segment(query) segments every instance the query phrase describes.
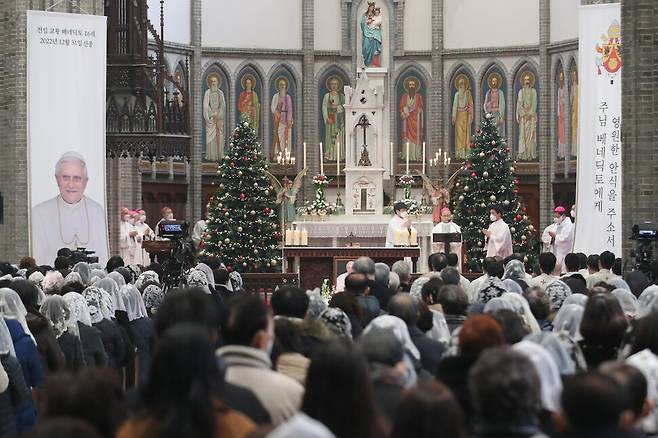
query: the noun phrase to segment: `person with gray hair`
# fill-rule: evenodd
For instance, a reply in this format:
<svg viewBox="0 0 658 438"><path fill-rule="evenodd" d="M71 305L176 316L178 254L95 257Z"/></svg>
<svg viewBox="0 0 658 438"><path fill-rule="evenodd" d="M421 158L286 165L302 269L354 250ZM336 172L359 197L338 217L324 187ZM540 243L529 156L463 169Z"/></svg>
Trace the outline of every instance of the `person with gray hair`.
<svg viewBox="0 0 658 438"><path fill-rule="evenodd" d="M418 326L419 312L419 304L410 294L404 293L396 293L390 300L387 309L390 315L395 316L404 321L407 327L411 340L420 353L420 361L424 369L433 375L436 371L445 349L443 344L425 335Z"/></svg>
<svg viewBox="0 0 658 438"><path fill-rule="evenodd" d="M367 257L359 257L354 263L352 269L354 273L360 273L366 276L371 281L375 279L375 262L371 258Z"/></svg>
<svg viewBox="0 0 658 438"><path fill-rule="evenodd" d="M389 282L390 270L389 266L384 263L375 263L375 274L374 281L371 282L370 287L370 294L378 299L382 308L386 308L391 297L394 293L389 287Z"/></svg>
<svg viewBox="0 0 658 438"><path fill-rule="evenodd" d="M408 369L404 361L404 351L401 343L389 329L375 328L361 336L357 343L359 349L367 359L369 367L369 375L373 385L375 395L384 414L389 420L394 421L408 379L407 374Z"/></svg>
<svg viewBox="0 0 658 438"><path fill-rule="evenodd" d="M34 206L31 213L32 224L33 255L38 264L51 264L60 248L68 248L74 250L79 247L94 251L98 257L101 264L105 264L108 259L107 234L106 216L103 208L98 202L84 195L89 179L86 164L84 157L77 152L69 151L62 155L55 165L55 177L59 190L59 194Z"/></svg>
<svg viewBox="0 0 658 438"><path fill-rule="evenodd" d="M400 286L400 279L397 273L392 271L389 274L388 285L391 290L393 293L397 293Z"/></svg>
<svg viewBox="0 0 658 438"><path fill-rule="evenodd" d="M398 275L400 282L399 287L405 292L409 292L411 285L411 266L407 261L403 260L399 260L392 265L392 271Z"/></svg>

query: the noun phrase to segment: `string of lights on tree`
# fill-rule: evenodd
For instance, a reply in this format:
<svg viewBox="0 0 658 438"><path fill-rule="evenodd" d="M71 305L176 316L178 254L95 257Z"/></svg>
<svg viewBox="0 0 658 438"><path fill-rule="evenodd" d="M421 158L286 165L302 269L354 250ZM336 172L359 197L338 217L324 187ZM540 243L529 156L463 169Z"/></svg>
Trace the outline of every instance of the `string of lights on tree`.
<svg viewBox="0 0 658 438"><path fill-rule="evenodd" d="M232 140L225 155L218 166L217 192L210 202L207 228L201 243L201 255L221 258L229 271L235 270L239 272L273 272L278 270L281 265L281 255L279 244L281 238L276 200L276 195L265 172L268 166L255 132L246 121L237 125L234 131Z"/></svg>
<svg viewBox="0 0 658 438"><path fill-rule="evenodd" d="M535 266L537 244L536 231L527 215L527 211L519 194L519 182L515 174L515 163L510 156L511 151L505 139L500 136L494 123L492 114L487 113L481 125L473 136L467 161L467 175L463 176L455 185L453 200L455 217L454 221L462 228L462 237L467 249L465 260L466 270L470 272L481 271L482 262L486 254L485 238L481 230L489 227L490 207L495 204L500 205L503 209L502 219L509 225L513 243L514 252L525 254L525 263Z"/></svg>

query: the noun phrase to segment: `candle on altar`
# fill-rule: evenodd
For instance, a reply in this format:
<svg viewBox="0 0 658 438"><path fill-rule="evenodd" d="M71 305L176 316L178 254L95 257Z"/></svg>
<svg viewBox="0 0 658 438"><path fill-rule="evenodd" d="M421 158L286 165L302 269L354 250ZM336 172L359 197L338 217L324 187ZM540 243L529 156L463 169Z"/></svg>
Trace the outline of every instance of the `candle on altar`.
<svg viewBox="0 0 658 438"><path fill-rule="evenodd" d="M390 142L390 163L391 175L395 175L395 168L394 151L394 147L393 142Z"/></svg>
<svg viewBox="0 0 658 438"><path fill-rule="evenodd" d="M299 230L293 230L293 244L294 246L298 246L300 245L301 237L301 231Z"/></svg>
<svg viewBox="0 0 658 438"><path fill-rule="evenodd" d="M324 175L323 166L323 145L321 141L319 145L320 155L320 174Z"/></svg>
<svg viewBox="0 0 658 438"><path fill-rule="evenodd" d="M401 244L402 238L401 231L403 231L399 229L395 229L394 232L394 245L396 246L400 246Z"/></svg>
<svg viewBox="0 0 658 438"><path fill-rule="evenodd" d="M414 229L412 229L410 235L410 246L418 246L417 231Z"/></svg>
<svg viewBox="0 0 658 438"><path fill-rule="evenodd" d="M307 167L306 150L306 142L303 142L303 168L305 168Z"/></svg>
<svg viewBox="0 0 658 438"><path fill-rule="evenodd" d="M422 157L422 173L425 174L426 170L426 142L423 142Z"/></svg>
<svg viewBox="0 0 658 438"><path fill-rule="evenodd" d="M300 242L301 246L308 246L308 232L306 229L302 229L301 231L300 238Z"/></svg>
<svg viewBox="0 0 658 438"><path fill-rule="evenodd" d="M340 175L340 143L338 140L336 143L336 150L337 168L337 176Z"/></svg>
<svg viewBox="0 0 658 438"><path fill-rule="evenodd" d="M406 144L406 173L408 176L409 172L409 158L410 148L410 144L408 141Z"/></svg>
<svg viewBox="0 0 658 438"><path fill-rule="evenodd" d="M289 246L293 244L293 230L289 229L288 228L285 232L285 246Z"/></svg>

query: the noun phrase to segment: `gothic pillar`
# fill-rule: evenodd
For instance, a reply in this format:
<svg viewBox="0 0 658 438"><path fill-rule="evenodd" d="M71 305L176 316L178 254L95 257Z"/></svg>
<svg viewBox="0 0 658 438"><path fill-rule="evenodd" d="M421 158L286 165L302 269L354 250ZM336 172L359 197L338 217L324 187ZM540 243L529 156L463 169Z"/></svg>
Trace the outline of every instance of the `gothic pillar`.
<svg viewBox="0 0 658 438"><path fill-rule="evenodd" d="M310 198L313 193L312 177L319 173L319 155L317 147L319 140L317 125L317 86L315 78L314 33L314 0L302 0L302 49L303 53L302 70L302 89L303 93L302 97L303 131L302 137L307 143L307 160L308 172L304 182L305 197ZM300 154L297 155L301 157L297 161L300 167L304 165Z"/></svg>
<svg viewBox="0 0 658 438"><path fill-rule="evenodd" d="M445 122L447 115L445 111L443 86L444 80L443 49L444 40L443 35L443 29L444 21L443 12L444 8L443 4L443 0L432 0L432 17L431 70L431 83L429 101L430 111L433 120L428 124L429 134L429 147L427 155L431 158L440 148L447 151L447 146L443 140L446 136L445 129ZM429 174L432 178L439 176L437 168L428 168Z"/></svg>
<svg viewBox="0 0 658 438"><path fill-rule="evenodd" d="M202 48L201 26L202 0L191 0L191 31L192 53L190 65L190 100L189 111L191 120L192 136L189 164L186 219L192 225L201 219L202 207L202 152L203 144L200 108L202 99L201 90Z"/></svg>
<svg viewBox="0 0 658 438"><path fill-rule="evenodd" d="M656 36L658 32L657 10L655 0L622 0L621 22L623 49L622 86L622 222L623 256L630 266L633 260L629 260L630 250L635 248L636 242L628 240L633 225L646 221L658 222L658 155L656 121L658 117L658 77L655 72L658 71L658 55L656 51Z"/></svg>
<svg viewBox="0 0 658 438"><path fill-rule="evenodd" d="M540 231L552 221L553 200L551 178L554 173L551 154L552 149L550 129L551 73L551 64L548 52L548 46L550 42L550 0L540 0L539 5L540 10L539 21L539 82L540 86L539 101L539 116L538 142L540 201Z"/></svg>

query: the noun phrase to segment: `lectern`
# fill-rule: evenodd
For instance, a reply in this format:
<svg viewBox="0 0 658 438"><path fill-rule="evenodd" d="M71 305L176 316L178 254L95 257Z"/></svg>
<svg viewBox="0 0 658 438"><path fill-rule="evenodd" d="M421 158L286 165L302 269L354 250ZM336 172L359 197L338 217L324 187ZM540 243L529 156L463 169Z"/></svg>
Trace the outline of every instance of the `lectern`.
<svg viewBox="0 0 658 438"><path fill-rule="evenodd" d="M450 253L450 243L462 243L462 233L433 233L432 238L432 244L439 243L444 243L444 250L445 254Z"/></svg>

